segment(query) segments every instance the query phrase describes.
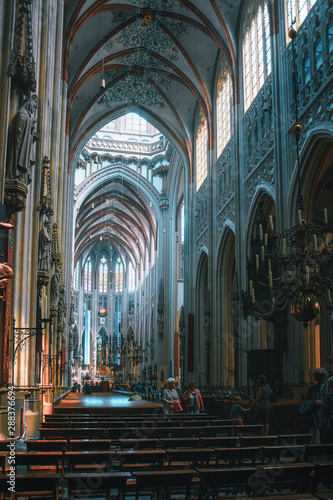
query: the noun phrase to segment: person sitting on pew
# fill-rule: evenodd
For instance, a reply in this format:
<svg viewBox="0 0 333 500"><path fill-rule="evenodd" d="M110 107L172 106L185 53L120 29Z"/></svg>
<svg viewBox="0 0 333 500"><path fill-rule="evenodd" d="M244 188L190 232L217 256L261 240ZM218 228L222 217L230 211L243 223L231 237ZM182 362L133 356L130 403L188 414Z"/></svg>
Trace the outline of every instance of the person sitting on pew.
<svg viewBox="0 0 333 500"><path fill-rule="evenodd" d="M141 401L142 399L142 398L138 393L137 391L134 391L134 394L131 396L130 397L128 401Z"/></svg>
<svg viewBox="0 0 333 500"><path fill-rule="evenodd" d="M71 389L71 392L75 393L79 393L80 391L80 384L77 383L79 382L75 382Z"/></svg>

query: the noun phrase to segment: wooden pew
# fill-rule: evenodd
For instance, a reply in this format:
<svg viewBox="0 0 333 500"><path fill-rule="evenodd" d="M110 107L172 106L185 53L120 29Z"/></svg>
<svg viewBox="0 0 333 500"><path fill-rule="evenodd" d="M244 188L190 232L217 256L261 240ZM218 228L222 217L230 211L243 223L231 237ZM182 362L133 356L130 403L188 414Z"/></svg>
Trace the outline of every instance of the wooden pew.
<svg viewBox="0 0 333 500"><path fill-rule="evenodd" d="M264 425L258 424L254 424L250 425L245 425L241 426L237 425L235 427L235 431L236 435L247 435L251 436L251 435L255 436L259 436L261 433L263 426Z"/></svg>
<svg viewBox="0 0 333 500"><path fill-rule="evenodd" d="M15 474L15 492L10 493L10 499L14 500L18 497L24 497L37 496L43 499L52 497L55 500L59 500L59 484L61 476L60 474L53 474L36 473L32 474ZM8 474L0 476L0 484L1 500L6 496L8 497Z"/></svg>
<svg viewBox="0 0 333 500"><path fill-rule="evenodd" d="M309 444L311 439L313 435L311 434L280 434L282 435L278 435L278 445L298 445Z"/></svg>
<svg viewBox="0 0 333 500"><path fill-rule="evenodd" d="M202 427L200 427L196 426L196 427L191 426L189 427L171 427L170 430L170 437L175 438L198 437L200 437L202 433Z"/></svg>
<svg viewBox="0 0 333 500"><path fill-rule="evenodd" d="M67 473L78 472L81 468L81 472L85 472L110 471L112 466L112 461L116 460L115 452L111 451L105 451L69 451L65 452L65 459L66 469Z"/></svg>
<svg viewBox="0 0 333 500"><path fill-rule="evenodd" d="M253 484L257 482L257 484L254 488L255 494L263 495L267 491L272 492L275 488L279 491L287 489L291 491L297 490L298 493L305 493L310 491L310 478L314 468L314 464L305 462L301 463L295 463L286 465L282 464L269 465L259 466L257 478L253 482Z"/></svg>
<svg viewBox="0 0 333 500"><path fill-rule="evenodd" d="M68 441L59 439L60 440L47 440L43 439L41 440L25 440L24 443L26 444L28 453L29 452L34 451L46 452L47 451L62 451L66 450L68 445Z"/></svg>
<svg viewBox="0 0 333 500"><path fill-rule="evenodd" d="M203 469L197 469L200 481L199 494L199 499L201 500L205 493L206 499L219 498L220 490L222 489L228 493L233 492L234 494L245 491L250 494L251 490L251 478L254 478L258 470L256 467L226 468L219 468L215 468Z"/></svg>
<svg viewBox="0 0 333 500"><path fill-rule="evenodd" d="M274 436L242 436L238 439L240 439L240 445L243 446L247 447L264 446L272 446L276 444L277 442L277 436L273 435Z"/></svg>
<svg viewBox="0 0 333 500"><path fill-rule="evenodd" d="M203 428L203 436L208 437L214 437L231 436L233 428L233 426L229 425L221 425L215 426L217 425L211 425L213 426L208 426Z"/></svg>
<svg viewBox="0 0 333 500"><path fill-rule="evenodd" d="M227 465L232 466L255 465L260 455L260 449L257 447L240 447L226 448L213 448L216 456L216 466L220 467L224 465L219 463L222 459ZM247 463L243 464L245 460ZM250 460L251 464L248 463Z"/></svg>
<svg viewBox="0 0 333 500"><path fill-rule="evenodd" d="M238 438L236 437L201 437L200 440L200 444L204 447L236 447L238 442Z"/></svg>
<svg viewBox="0 0 333 500"><path fill-rule="evenodd" d="M102 473L69 473L65 474L65 479L68 489L68 499L73 500L76 498L86 498L98 494L98 495L103 494L107 500L111 500L111 489L118 489L118 494L117 498L120 500L124 499L127 481L130 477L130 473L124 472L104 472Z"/></svg>
<svg viewBox="0 0 333 500"><path fill-rule="evenodd" d="M38 429L40 436L41 439L55 440L58 439L62 440L65 439L67 440L71 438L72 431L70 427L64 427L62 428L40 428Z"/></svg>
<svg viewBox="0 0 333 500"><path fill-rule="evenodd" d="M316 458L319 457L319 461L323 462L325 460L332 460L333 458L333 443L329 443L331 444L309 444L305 446L305 455L304 460L307 461L316 461ZM323 461L323 457L325 457L324 459Z"/></svg>
<svg viewBox="0 0 333 500"><path fill-rule="evenodd" d="M168 468L181 468L185 467L188 468L205 467L209 467L211 459L213 455L215 456L214 450L211 448L195 448L181 449L169 448L165 449L167 456ZM179 467L179 462L183 462L182 467Z"/></svg>
<svg viewBox="0 0 333 500"><path fill-rule="evenodd" d="M169 500L172 490L176 489L178 494L180 489L182 492L180 497L186 500L190 498L190 492L192 484L192 478L196 475L195 471L190 469L191 470L170 471L172 470L162 471L138 471L133 473L136 483L135 488L136 500L138 500L144 492L149 492L147 493L156 492L161 495L161 490L165 490L165 498Z"/></svg>
<svg viewBox="0 0 333 500"><path fill-rule="evenodd" d="M7 453L7 451L1 451L0 454L0 462L1 474L5 474L6 459L9 453L9 448Z"/></svg>
<svg viewBox="0 0 333 500"><path fill-rule="evenodd" d="M110 449L111 445L111 439L73 439L69 441L69 447L71 451L106 451Z"/></svg>
<svg viewBox="0 0 333 500"><path fill-rule="evenodd" d="M305 445L285 446L265 446L261 447L261 463L264 464L268 462L275 461L283 463L297 462L301 461L303 459L305 450Z"/></svg>
<svg viewBox="0 0 333 500"><path fill-rule="evenodd" d="M159 442L159 440L154 438L149 438L147 439L119 439L118 442L118 446L122 449L132 449L137 450L150 449L154 449L158 448Z"/></svg>
<svg viewBox="0 0 333 500"><path fill-rule="evenodd" d="M161 438L159 441L163 449L164 448L194 448L200 446L200 438L195 437L191 437L189 438Z"/></svg>
<svg viewBox="0 0 333 500"><path fill-rule="evenodd" d="M105 433L105 428L95 427L93 428L72 428L71 433L71 439L101 439L103 438Z"/></svg>
<svg viewBox="0 0 333 500"><path fill-rule="evenodd" d="M165 450L158 449L156 450L128 450L116 451L116 457L119 463L120 470L131 469L149 470L153 470L162 468L166 458L166 454Z"/></svg>
<svg viewBox="0 0 333 500"><path fill-rule="evenodd" d="M320 462L315 464L315 469L312 486L312 492L318 495L319 498L333 498L333 462ZM331 489L327 490L327 484L330 484L330 488ZM323 486L319 487L321 483ZM323 490L325 486L325 490Z"/></svg>

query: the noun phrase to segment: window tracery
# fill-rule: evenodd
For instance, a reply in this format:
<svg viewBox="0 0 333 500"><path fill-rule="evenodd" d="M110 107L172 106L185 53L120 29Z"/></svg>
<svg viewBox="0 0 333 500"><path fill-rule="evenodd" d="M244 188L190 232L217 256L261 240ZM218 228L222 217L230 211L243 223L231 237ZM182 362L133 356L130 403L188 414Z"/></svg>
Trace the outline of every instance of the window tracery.
<svg viewBox="0 0 333 500"><path fill-rule="evenodd" d="M84 292L88 293L92 291L92 261L91 257L88 257L85 267L84 274Z"/></svg>
<svg viewBox="0 0 333 500"><path fill-rule="evenodd" d="M102 293L106 293L107 291L108 270L107 260L105 256L106 255L103 255L100 261L99 268L99 292Z"/></svg>
<svg viewBox="0 0 333 500"><path fill-rule="evenodd" d="M217 87L217 156L219 157L221 153L227 144L231 137L232 131L232 117L233 95L233 87L229 68L225 66L221 70L218 80Z"/></svg>
<svg viewBox="0 0 333 500"><path fill-rule="evenodd" d="M201 118L197 133L196 142L196 164L197 186L197 191L207 177L207 150L208 132L207 121L201 112Z"/></svg>

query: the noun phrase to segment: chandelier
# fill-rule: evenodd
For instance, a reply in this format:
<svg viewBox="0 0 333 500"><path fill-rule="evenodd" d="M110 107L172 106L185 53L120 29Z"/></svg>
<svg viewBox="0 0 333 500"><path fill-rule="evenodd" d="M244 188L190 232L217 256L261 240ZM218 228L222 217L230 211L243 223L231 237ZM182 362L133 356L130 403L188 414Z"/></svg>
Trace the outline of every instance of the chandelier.
<svg viewBox="0 0 333 500"><path fill-rule="evenodd" d="M296 224L284 230L279 237L275 235L272 215L266 220L264 216L263 201L259 202L259 213L257 221L255 234L251 240L251 255L247 262L248 282L247 292L242 291L242 305L244 317L250 315L273 322L285 320L289 309L294 319L303 323L305 329L309 322L317 317L320 311L328 316L333 308L332 300L333 288L333 237L332 230L329 225L327 209L323 209L323 219L321 223L310 223L306 221L301 188L299 144L299 140L302 129L298 119L296 64L296 58L294 42L297 35L296 29L290 28L289 35L292 41L292 49L294 69L295 121L292 131L296 142L296 153L298 184L299 188L297 219Z"/></svg>

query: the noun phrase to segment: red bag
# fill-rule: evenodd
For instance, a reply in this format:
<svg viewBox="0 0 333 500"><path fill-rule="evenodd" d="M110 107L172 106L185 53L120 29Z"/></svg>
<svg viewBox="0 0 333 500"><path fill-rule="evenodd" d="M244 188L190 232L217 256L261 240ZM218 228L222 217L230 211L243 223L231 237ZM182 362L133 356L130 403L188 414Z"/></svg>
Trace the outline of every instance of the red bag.
<svg viewBox="0 0 333 500"><path fill-rule="evenodd" d="M179 413L183 411L183 409L181 405L179 400L174 400L174 401L170 408L171 409L171 413L174 414Z"/></svg>

